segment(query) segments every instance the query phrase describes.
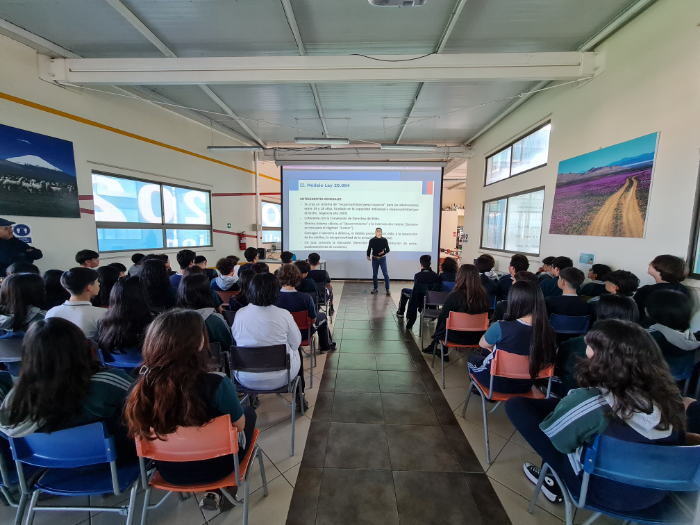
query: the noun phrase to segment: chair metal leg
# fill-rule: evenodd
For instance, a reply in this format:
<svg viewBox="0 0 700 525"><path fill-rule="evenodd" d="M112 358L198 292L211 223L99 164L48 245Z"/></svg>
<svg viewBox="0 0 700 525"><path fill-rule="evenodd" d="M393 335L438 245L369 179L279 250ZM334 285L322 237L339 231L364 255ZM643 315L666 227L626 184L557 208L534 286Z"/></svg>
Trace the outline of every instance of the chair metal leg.
<svg viewBox="0 0 700 525"><path fill-rule="evenodd" d="M248 525L249 500L250 486L249 482L246 480L243 487L244 491L243 506L243 525Z"/></svg>
<svg viewBox="0 0 700 525"><path fill-rule="evenodd" d="M590 518L585 521L582 525L590 525L600 517L603 514L599 512L595 512ZM628 524L630 520L625 520L622 525Z"/></svg>
<svg viewBox="0 0 700 525"><path fill-rule="evenodd" d="M545 479L545 477L549 469L549 465L545 462L541 468L541 472L539 477L528 509L528 513L532 514L535 508L537 499L540 492Z"/></svg>
<svg viewBox="0 0 700 525"><path fill-rule="evenodd" d="M264 492L264 496L267 497L269 493L267 483L265 471L264 466L263 454L261 449L256 445L257 449L257 454L260 468L263 487Z"/></svg>
<svg viewBox="0 0 700 525"><path fill-rule="evenodd" d="M18 504L14 522L14 525L20 525L24 516L28 500L28 494L22 493Z"/></svg>
<svg viewBox="0 0 700 525"><path fill-rule="evenodd" d="M431 364L431 368L435 367L434 366L434 363L438 344L433 344L433 358Z"/></svg>
<svg viewBox="0 0 700 525"><path fill-rule="evenodd" d="M143 509L142 514L141 521L141 525L145 525L146 523L149 504L150 500L151 488L149 485L146 490L144 497Z"/></svg>
<svg viewBox="0 0 700 525"><path fill-rule="evenodd" d="M293 390L292 408L292 417L291 424L292 422L291 435L291 448L290 457L293 457L294 453L295 422L296 402L298 387L299 387L299 383L298 379L295 383L295 386Z"/></svg>
<svg viewBox="0 0 700 525"><path fill-rule="evenodd" d="M138 483L138 479L133 485L130 492L130 497L128 506L127 515L126 525L132 525L134 517L134 509L136 501L137 494L139 482Z"/></svg>
<svg viewBox="0 0 700 525"><path fill-rule="evenodd" d="M445 353L445 349L441 341L440 345L441 355L441 363L442 383L442 389L445 389L445 378L444 371Z"/></svg>
<svg viewBox="0 0 700 525"><path fill-rule="evenodd" d="M310 377L309 382L310 380L310 384L309 388L312 389L313 387L313 369L315 365L315 357L314 340L312 335L311 338L309 342L309 346L311 355L310 364Z"/></svg>
<svg viewBox="0 0 700 525"><path fill-rule="evenodd" d="M485 399L484 394L480 392L482 402L482 406L484 429L485 443L486 453L486 457L487 465L490 465L490 457L489 442L487 420L487 412L485 403Z"/></svg>
<svg viewBox="0 0 700 525"><path fill-rule="evenodd" d="M468 393L464 404L462 416L464 419L466 412L467 408L470 398L472 394L473 384L470 379L470 383Z"/></svg>
<svg viewBox="0 0 700 525"><path fill-rule="evenodd" d="M32 493L31 499L29 505L26 518L25 525L32 525L36 511L35 510L40 492L41 491L37 490Z"/></svg>

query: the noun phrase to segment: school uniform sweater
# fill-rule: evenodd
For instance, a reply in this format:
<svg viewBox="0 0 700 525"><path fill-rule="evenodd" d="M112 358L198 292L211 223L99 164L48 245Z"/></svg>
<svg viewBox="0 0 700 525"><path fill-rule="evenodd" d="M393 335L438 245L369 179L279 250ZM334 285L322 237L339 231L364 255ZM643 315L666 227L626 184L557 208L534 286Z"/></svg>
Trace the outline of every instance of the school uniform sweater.
<svg viewBox="0 0 700 525"><path fill-rule="evenodd" d="M660 324L653 324L648 330L653 339L657 342L669 367L674 378L678 378L694 366L696 353L700 347L700 342L696 340L694 335L689 329L683 332L675 330Z"/></svg>
<svg viewBox="0 0 700 525"><path fill-rule="evenodd" d="M595 297L607 294L608 293L605 288L605 281L599 281L595 280L585 284L581 290L581 295L588 297Z"/></svg>

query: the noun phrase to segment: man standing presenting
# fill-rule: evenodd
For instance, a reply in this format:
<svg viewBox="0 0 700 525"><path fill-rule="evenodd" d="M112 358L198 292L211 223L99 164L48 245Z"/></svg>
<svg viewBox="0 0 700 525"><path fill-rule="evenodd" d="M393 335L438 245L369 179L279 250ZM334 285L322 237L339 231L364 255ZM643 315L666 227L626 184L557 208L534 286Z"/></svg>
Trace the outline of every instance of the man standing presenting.
<svg viewBox="0 0 700 525"><path fill-rule="evenodd" d="M390 297L390 282L386 262L386 254L390 252L388 241L382 237L382 229L378 227L375 231L375 237L370 239L367 251L367 260L372 260L373 278L373 284L374 288L372 294L378 293L378 271L380 267L385 281L386 295Z"/></svg>
<svg viewBox="0 0 700 525"><path fill-rule="evenodd" d="M0 218L0 278L5 277L6 270L8 266L15 262L21 261L25 261L30 263L43 257L41 250L31 247L27 244L14 236L12 225L16 223L5 219Z"/></svg>

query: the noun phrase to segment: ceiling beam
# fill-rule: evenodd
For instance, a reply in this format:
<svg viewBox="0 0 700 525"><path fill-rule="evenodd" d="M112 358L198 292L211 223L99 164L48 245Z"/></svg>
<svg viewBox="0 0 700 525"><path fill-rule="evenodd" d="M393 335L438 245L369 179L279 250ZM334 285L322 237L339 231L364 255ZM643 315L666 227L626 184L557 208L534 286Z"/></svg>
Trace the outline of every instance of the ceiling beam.
<svg viewBox="0 0 700 525"><path fill-rule="evenodd" d="M78 55L50 41L32 33L3 19L0 19L0 34L19 42L40 52L53 57L74 58L80 58Z"/></svg>
<svg viewBox="0 0 700 525"><path fill-rule="evenodd" d="M261 160L290 161L307 161L311 160L322 161L360 161L364 160L378 162L398 161L425 162L444 162L467 154L468 149L463 146L455 147L442 147L433 152L390 151L373 148L360 147L356 148L343 148L339 149L331 148L301 150L297 151L288 151L277 149L266 149L260 155Z"/></svg>
<svg viewBox="0 0 700 525"><path fill-rule="evenodd" d="M120 0L105 0L148 40L167 57L173 59L178 57L156 34L151 31L145 23L141 20ZM262 147L266 147L265 142L252 131L224 102L207 85L199 83L198 86L210 98L228 115L232 117L252 138L256 143Z"/></svg>
<svg viewBox="0 0 700 525"><path fill-rule="evenodd" d="M448 20L448 22L439 40L434 53L441 53L445 46L463 9L467 0L457 0L454 8ZM424 83L420 83L407 114L405 118L401 124L401 128L398 136L396 140L397 145L399 143L403 135L409 120L413 112L418 100L424 86Z"/></svg>
<svg viewBox="0 0 700 525"><path fill-rule="evenodd" d="M301 56L305 56L307 55L290 1L291 0L281 0L284 11L289 25L292 32ZM323 128L324 136L329 137L322 105L315 83L311 83L310 85L317 110Z"/></svg>

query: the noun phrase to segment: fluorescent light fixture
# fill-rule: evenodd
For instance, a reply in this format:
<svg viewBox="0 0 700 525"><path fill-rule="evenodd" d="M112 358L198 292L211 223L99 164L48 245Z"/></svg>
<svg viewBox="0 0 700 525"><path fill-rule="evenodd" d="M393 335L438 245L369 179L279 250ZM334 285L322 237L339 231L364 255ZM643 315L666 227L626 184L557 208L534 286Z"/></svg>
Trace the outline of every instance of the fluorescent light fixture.
<svg viewBox="0 0 700 525"><path fill-rule="evenodd" d="M211 151L244 151L259 152L263 151L263 148L259 146L208 146L207 149Z"/></svg>
<svg viewBox="0 0 700 525"><path fill-rule="evenodd" d="M342 144L346 145L350 143L349 138L312 138L296 137L293 141L297 144L325 145L335 145Z"/></svg>
<svg viewBox="0 0 700 525"><path fill-rule="evenodd" d="M435 145L429 145L407 144L381 144L380 146L382 150L414 151L435 152L439 146Z"/></svg>

